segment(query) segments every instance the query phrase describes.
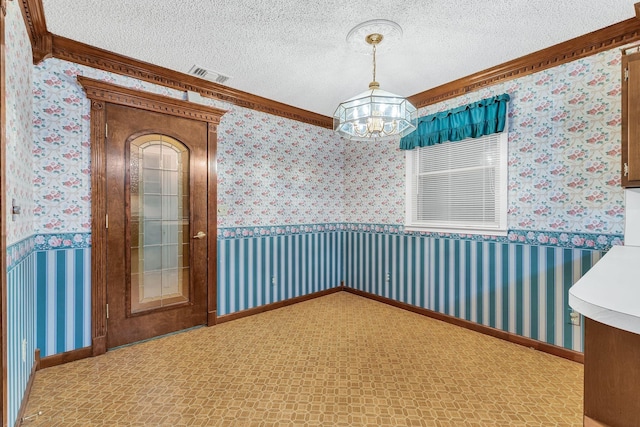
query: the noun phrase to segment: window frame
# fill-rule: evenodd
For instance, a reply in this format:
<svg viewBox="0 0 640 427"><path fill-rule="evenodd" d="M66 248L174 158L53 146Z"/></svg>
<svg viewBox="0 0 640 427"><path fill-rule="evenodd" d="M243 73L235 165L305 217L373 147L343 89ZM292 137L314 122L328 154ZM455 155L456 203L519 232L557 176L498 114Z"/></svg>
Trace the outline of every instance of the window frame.
<svg viewBox="0 0 640 427"><path fill-rule="evenodd" d="M499 178L496 192L500 198L498 202L498 220L495 227L471 223L463 224L443 221L442 223L426 223L413 221L413 214L414 196L412 191L416 177L415 167L417 162L416 158L419 154L419 150L427 149L430 147L420 147L413 150L407 150L405 157L406 172L405 177L405 222L404 227L406 231L446 233L473 235L483 235L506 236L508 232L508 159L508 124L502 132L483 136L479 138L469 138L459 141L447 141L442 144L457 144L467 142L473 143L488 137L498 137L499 164L495 166L499 172Z"/></svg>

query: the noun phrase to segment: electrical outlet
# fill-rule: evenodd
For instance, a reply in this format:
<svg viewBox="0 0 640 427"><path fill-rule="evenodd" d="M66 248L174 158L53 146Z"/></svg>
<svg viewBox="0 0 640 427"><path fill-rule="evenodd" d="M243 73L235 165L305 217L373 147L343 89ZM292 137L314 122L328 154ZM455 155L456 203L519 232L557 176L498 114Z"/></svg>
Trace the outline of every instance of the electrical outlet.
<svg viewBox="0 0 640 427"><path fill-rule="evenodd" d="M276 280L275 276L272 276L271 281L271 283L274 287L276 284Z"/></svg>
<svg viewBox="0 0 640 427"><path fill-rule="evenodd" d="M580 326L580 315L578 312L571 310L569 314L569 323L575 326Z"/></svg>
<svg viewBox="0 0 640 427"><path fill-rule="evenodd" d="M21 351L22 349L22 359L23 363L26 363L27 349L27 341L28 340L24 339L22 341Z"/></svg>
<svg viewBox="0 0 640 427"><path fill-rule="evenodd" d="M386 276L385 282L386 280L386 282L390 282L391 276L390 278L390 273L387 273Z"/></svg>

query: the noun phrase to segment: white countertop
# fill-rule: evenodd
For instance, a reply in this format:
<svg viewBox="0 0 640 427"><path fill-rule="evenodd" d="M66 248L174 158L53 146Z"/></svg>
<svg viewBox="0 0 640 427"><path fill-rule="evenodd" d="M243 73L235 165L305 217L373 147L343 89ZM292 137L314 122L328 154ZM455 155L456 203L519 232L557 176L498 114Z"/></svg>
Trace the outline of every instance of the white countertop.
<svg viewBox="0 0 640 427"><path fill-rule="evenodd" d="M640 335L640 246L615 246L580 279L569 289L569 305L584 316L604 324L620 329L635 333Z"/></svg>

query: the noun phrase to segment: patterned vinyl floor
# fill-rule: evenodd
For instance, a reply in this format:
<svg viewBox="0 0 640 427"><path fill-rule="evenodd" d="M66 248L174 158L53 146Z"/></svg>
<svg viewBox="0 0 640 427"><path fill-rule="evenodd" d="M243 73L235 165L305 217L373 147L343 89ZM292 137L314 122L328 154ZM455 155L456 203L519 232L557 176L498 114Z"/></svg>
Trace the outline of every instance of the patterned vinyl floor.
<svg viewBox="0 0 640 427"><path fill-rule="evenodd" d="M24 426L431 426L582 426L583 365L490 337L344 292L340 292L284 308L207 328L200 328L115 350L98 357L86 359L37 372L26 415L43 414L23 422Z"/></svg>

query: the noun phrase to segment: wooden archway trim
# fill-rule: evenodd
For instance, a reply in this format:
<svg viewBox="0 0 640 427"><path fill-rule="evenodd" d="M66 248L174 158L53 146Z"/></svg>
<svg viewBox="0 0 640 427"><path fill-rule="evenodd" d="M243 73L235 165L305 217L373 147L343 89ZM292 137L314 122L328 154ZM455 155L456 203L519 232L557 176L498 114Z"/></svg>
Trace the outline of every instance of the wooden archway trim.
<svg viewBox="0 0 640 427"><path fill-rule="evenodd" d="M106 152L105 148L106 124L106 103L121 105L206 122L208 126L208 230L208 251L207 322L209 326L215 324L217 313L217 250L217 232L211 232L217 229L217 179L216 164L217 142L217 127L225 110L128 88L89 78L78 76L77 80L91 101L90 128L91 166L91 224L92 240L91 263L92 299L92 354L95 356L106 352L107 315L106 310L107 298L106 267Z"/></svg>

